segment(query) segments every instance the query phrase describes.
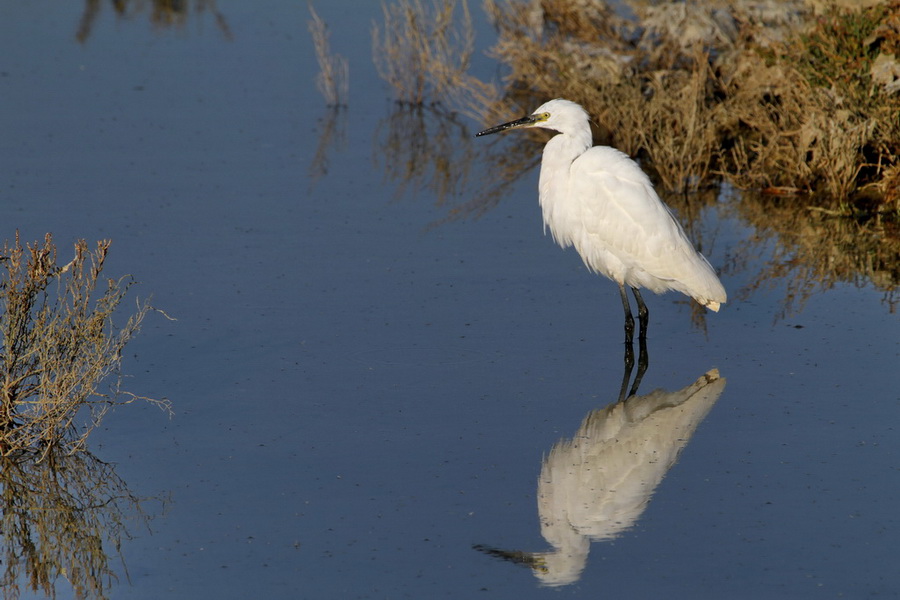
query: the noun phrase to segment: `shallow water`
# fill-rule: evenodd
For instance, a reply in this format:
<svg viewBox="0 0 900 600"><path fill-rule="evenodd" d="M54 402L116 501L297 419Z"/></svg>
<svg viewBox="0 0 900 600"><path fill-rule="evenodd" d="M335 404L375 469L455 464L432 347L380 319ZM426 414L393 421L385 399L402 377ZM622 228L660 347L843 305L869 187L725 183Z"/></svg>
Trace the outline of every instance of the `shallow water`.
<svg viewBox="0 0 900 600"><path fill-rule="evenodd" d="M173 418L141 403L118 409L91 438L92 454L114 465L133 495L147 498L148 525L132 518L120 549L124 568L107 542L119 580L108 589L112 598L369 598L577 596L707 598L888 597L899 592L897 518L900 321L882 291L865 279L832 285L785 312L790 278L741 294L783 246L751 225L731 193L703 210L694 231L733 299L698 325L681 296L650 296L649 364L627 432L665 467L636 479L611 471L622 459L584 448L601 459L583 468L607 470L631 491L625 512L603 513L601 493L576 502L591 525L573 521L565 584L547 587L524 563L539 564L538 576L557 567L544 556L558 542L537 510L542 463L559 443L582 439L581 423L617 399L623 374L621 307L615 286L587 273L574 251L563 252L541 233L535 170L527 171L481 218L453 219L481 182L496 178L480 159L510 150L510 141L473 140L482 123L400 113L372 67L369 29L381 8L340 1L316 8L332 30L332 49L351 61L350 107L331 112L314 87L315 65L304 2L218 3L227 33L210 13L191 16L182 27L153 27L145 11L120 19L104 4L84 42L75 40L83 8L33 3L0 7L1 72L4 236L37 239L50 230L62 249L77 238L113 240L107 275L135 274L140 291L177 320L154 316L128 349L126 390L174 402ZM441 179L408 138L420 122L425 147L446 144L466 177L442 204L431 183ZM642 409L652 391L674 395L713 369L722 375L699 417L672 399L658 410ZM479 45L490 46L490 28L480 24ZM410 183L391 168L426 174ZM641 433L638 415L654 420ZM59 597L72 595L60 577ZM609 418L605 432L622 425Z"/></svg>

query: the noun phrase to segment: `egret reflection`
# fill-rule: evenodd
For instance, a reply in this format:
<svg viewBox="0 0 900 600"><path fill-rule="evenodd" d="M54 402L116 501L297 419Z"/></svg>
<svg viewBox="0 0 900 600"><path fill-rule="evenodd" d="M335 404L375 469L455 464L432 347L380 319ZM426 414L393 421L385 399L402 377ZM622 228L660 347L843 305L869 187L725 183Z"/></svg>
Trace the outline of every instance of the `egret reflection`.
<svg viewBox="0 0 900 600"><path fill-rule="evenodd" d="M544 459L538 483L538 509L542 536L553 548L540 552L511 551L480 545L474 547L488 554L530 567L542 584L550 586L566 585L577 581L585 567L592 542L612 540L633 526L647 507L654 491L672 466L698 426L722 394L726 382L714 368L685 388L672 392L657 390L642 396L631 396L589 413L573 437L559 440Z"/></svg>

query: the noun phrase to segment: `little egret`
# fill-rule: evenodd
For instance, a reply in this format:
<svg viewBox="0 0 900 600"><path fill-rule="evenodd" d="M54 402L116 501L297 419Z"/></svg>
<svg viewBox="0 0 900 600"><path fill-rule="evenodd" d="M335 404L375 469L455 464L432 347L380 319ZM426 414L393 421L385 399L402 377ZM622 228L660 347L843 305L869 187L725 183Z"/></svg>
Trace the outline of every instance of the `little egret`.
<svg viewBox="0 0 900 600"><path fill-rule="evenodd" d="M649 314L638 288L646 288L658 294L671 290L679 291L715 312L726 300L726 292L708 261L695 249L682 228L655 192L648 177L633 160L623 153L611 147L593 146L588 114L579 104L563 99L554 99L538 107L531 115L481 131L477 137L517 128L540 127L560 133L546 143L543 153L539 183L539 197L545 228L549 227L554 240L563 248L574 246L589 269L618 283L625 312L626 340L631 343L634 323L625 286L631 287L637 303L641 327L639 337L645 340Z"/></svg>

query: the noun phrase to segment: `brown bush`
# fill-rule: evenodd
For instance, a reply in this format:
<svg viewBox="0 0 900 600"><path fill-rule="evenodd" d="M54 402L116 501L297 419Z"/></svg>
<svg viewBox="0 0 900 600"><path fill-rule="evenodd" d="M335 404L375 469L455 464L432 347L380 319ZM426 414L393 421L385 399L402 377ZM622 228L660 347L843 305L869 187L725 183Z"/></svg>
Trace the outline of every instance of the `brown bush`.
<svg viewBox="0 0 900 600"><path fill-rule="evenodd" d="M8 455L25 450L48 452L54 448L79 449L110 407L139 398L120 389L118 377L122 350L137 332L150 307L147 302L140 304L121 329L113 326L112 317L134 282L131 278L107 279L104 291L97 290L110 241L100 241L92 252L83 240L75 243L75 257L63 266L56 265L57 250L49 233L43 242L22 246L17 235L14 244L5 243L2 252L3 269L0 273L0 331L3 337L0 361L0 454ZM167 409L168 402L141 398ZM105 390L99 387L109 379L113 380Z"/></svg>

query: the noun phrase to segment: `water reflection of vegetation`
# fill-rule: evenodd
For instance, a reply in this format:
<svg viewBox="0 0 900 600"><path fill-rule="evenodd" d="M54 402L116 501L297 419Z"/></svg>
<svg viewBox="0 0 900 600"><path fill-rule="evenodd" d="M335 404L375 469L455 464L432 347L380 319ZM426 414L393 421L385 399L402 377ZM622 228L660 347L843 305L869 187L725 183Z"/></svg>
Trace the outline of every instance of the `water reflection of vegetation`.
<svg viewBox="0 0 900 600"><path fill-rule="evenodd" d="M375 142L373 156L376 166L383 169L387 177L398 185L400 194L406 193L408 184L433 192L439 206L449 198L461 195L473 163L462 155L466 148L465 139L468 135L466 128L455 116L428 107L398 105L391 115L379 122L374 135Z"/></svg>
<svg viewBox="0 0 900 600"><path fill-rule="evenodd" d="M130 19L145 13L153 26L158 29L181 28L186 24L191 14L198 15L209 13L213 15L217 27L226 39L231 39L232 33L223 13L219 11L214 0L111 0L107 3L102 0L86 0L84 10L76 34L76 39L82 43L86 42L92 34L94 26L102 11L104 5L108 4L119 19Z"/></svg>
<svg viewBox="0 0 900 600"><path fill-rule="evenodd" d="M332 150L341 151L346 147L346 135L347 113L344 106L332 105L327 108L326 114L317 121L318 139L316 150L310 164L308 172L311 182L314 182L329 172L329 154Z"/></svg>
<svg viewBox="0 0 900 600"><path fill-rule="evenodd" d="M579 579L586 564L591 542L612 540L633 526L647 507L656 488L674 464L696 429L722 394L726 383L716 370L711 370L683 389L673 392L657 390L643 396L634 396L588 413L574 436L557 442L543 461L538 483L538 510L542 535L554 549L543 552L510 551L479 545L476 549L509 561L529 566L544 585L556 586L571 584Z"/></svg>
<svg viewBox="0 0 900 600"><path fill-rule="evenodd" d="M471 144L471 135L466 124L455 114L442 109L440 105L425 106L404 104L398 107L376 127L373 155L376 166L382 168L389 179L397 184L399 194L407 193L412 185L414 192L425 188L435 197L437 205L447 209L447 219L482 216L504 197L506 189L521 177L521 170L537 164L539 148L526 145L514 148L508 153L489 152ZM484 170L492 175L489 180L470 180L469 175L474 166L479 166L479 176ZM463 203L453 204L459 198L468 198Z"/></svg>
<svg viewBox="0 0 900 600"><path fill-rule="evenodd" d="M731 259L725 270L733 272L747 270L752 265L764 265L738 296L747 297L751 292L784 284L786 288L781 317L799 311L810 297L842 283L860 286L870 283L883 292L883 300L891 312L895 312L898 302L897 291L900 286L900 234L895 223L837 218L821 211L798 210L796 206L778 197L744 193L741 201L730 205L740 218L755 228L756 236L739 244L731 250Z"/></svg>
<svg viewBox="0 0 900 600"><path fill-rule="evenodd" d="M18 598L23 588L55 598L61 578L65 580L75 598L108 598L111 585L117 580L110 558L121 558L121 541L129 536L127 522L147 527L152 516L144 511L149 499L141 499L132 494L112 466L85 452L69 455L54 451L44 458L27 452L0 458L0 496L2 500L2 577L0 584L4 600Z"/></svg>

